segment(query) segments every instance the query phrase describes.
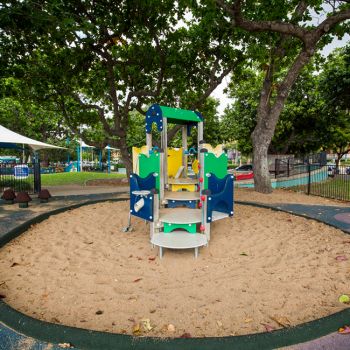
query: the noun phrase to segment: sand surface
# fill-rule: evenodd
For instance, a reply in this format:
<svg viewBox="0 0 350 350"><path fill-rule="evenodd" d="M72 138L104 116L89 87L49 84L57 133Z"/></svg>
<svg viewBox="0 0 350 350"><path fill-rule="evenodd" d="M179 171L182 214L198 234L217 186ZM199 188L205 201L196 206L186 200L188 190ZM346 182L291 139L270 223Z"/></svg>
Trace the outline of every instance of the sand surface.
<svg viewBox="0 0 350 350"><path fill-rule="evenodd" d="M216 336L248 334L298 324L325 316L348 307L338 302L340 294L350 294L350 236L341 231L313 221L283 213L236 204L234 218L213 223L211 245L200 249L199 259L193 259L193 251L176 251L166 250L162 261L158 257L158 251L149 244L149 226L139 219L133 219L135 232L122 233L121 229L127 222L128 202L107 202L87 206L56 215L33 227L27 232L0 249L0 294L8 304L26 314L45 321L96 330L141 335L167 337L190 336ZM335 258L344 254L349 260L340 261Z"/></svg>
<svg viewBox="0 0 350 350"><path fill-rule="evenodd" d="M318 196L307 195L301 192L296 192L291 190L285 189L274 189L271 194L264 194L254 191L254 189L240 188L235 190L235 200L239 201L258 202L270 204L273 203L293 203L311 205L339 206L349 206L349 202L342 201L338 200L325 198Z"/></svg>

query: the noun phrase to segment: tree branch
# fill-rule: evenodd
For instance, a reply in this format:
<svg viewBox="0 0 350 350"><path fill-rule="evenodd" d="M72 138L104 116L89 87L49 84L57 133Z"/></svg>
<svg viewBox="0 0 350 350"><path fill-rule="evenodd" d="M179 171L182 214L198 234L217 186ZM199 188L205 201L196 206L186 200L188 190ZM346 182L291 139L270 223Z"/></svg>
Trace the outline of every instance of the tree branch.
<svg viewBox="0 0 350 350"><path fill-rule="evenodd" d="M278 32L278 33L291 35L298 38L305 43L305 38L309 32L308 30L301 27L293 24L280 21L257 21L247 20L242 17L241 8L242 0L236 0L232 6L230 6L223 0L215 0L216 3L222 8L231 16L233 21L232 26L241 28L250 32L260 32L267 31Z"/></svg>
<svg viewBox="0 0 350 350"><path fill-rule="evenodd" d="M113 130L108 123L106 117L105 118L105 113L103 108L95 104L87 103L83 102L81 98L76 93L72 93L72 98L73 96L74 100L78 102L80 106L84 109L89 109L89 110L93 109L97 111L99 118L105 130L109 135L113 135L114 132L118 135L118 134L117 130Z"/></svg>

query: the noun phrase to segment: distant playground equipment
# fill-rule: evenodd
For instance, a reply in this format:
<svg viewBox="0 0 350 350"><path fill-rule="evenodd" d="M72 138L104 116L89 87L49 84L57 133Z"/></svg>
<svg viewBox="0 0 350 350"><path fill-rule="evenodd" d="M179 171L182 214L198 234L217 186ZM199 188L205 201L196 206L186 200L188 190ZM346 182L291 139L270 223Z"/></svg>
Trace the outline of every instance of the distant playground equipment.
<svg viewBox="0 0 350 350"><path fill-rule="evenodd" d="M146 134L146 145L139 148L133 146L133 172L130 176L130 204L129 225L123 230L128 232L131 228L131 216L142 218L150 223L150 240L153 245L159 247L159 254L161 259L163 254L163 248L180 249L194 249L197 258L199 247L208 245L210 237L211 222L233 215L233 175L227 173L227 157L221 145L214 148L203 141L203 116L198 112L162 106L155 104L148 109L145 122ZM182 125L182 148L168 148L167 131L168 123ZM161 148L152 147L152 123L156 123L157 128L161 135ZM198 136L197 149L193 147L187 150L188 138L192 127L196 127Z"/></svg>
<svg viewBox="0 0 350 350"><path fill-rule="evenodd" d="M67 165L64 170L66 172L82 172L84 169L84 167L91 167L91 165L95 165L99 170L103 170L102 155L104 150L107 151L107 172L110 173L112 169L111 160L111 151L119 149L111 147L108 144L104 149L100 149L94 146L87 145L84 141L80 140L76 148L77 160L72 162L68 157ZM89 155L89 160L84 162L83 157L83 153L88 151Z"/></svg>

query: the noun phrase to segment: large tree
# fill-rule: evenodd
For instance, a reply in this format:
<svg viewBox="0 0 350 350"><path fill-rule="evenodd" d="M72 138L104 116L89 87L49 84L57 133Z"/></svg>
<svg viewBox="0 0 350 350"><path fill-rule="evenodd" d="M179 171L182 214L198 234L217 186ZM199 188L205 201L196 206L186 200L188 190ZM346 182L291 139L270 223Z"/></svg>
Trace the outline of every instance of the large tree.
<svg viewBox="0 0 350 350"><path fill-rule="evenodd" d="M252 59L260 61L264 74L257 111L257 123L252 134L255 189L260 192L267 193L272 191L268 168L267 154L270 144L275 132L276 126L289 94L301 71L322 45L331 41L335 34L341 36L348 27L346 21L342 28L338 25L350 18L350 5L348 1L324 1L318 0L310 2L302 0L294 1L277 0L273 2L265 0L258 2L239 0L228 1L222 0L214 0L217 4L228 15L232 26L237 30L247 33L245 42L249 45ZM319 23L315 24L311 21L312 13L322 12L327 5L328 16Z"/></svg>
<svg viewBox="0 0 350 350"><path fill-rule="evenodd" d="M318 150L325 145L325 141L324 136L328 129L327 121L324 117L324 109L325 101L322 97L318 89L318 85L319 79L317 73L317 69L321 66L313 64L309 64L304 69L299 78L293 87L276 126L275 132L268 149L268 154L294 154L301 155ZM256 126L257 120L257 108L259 104L259 94L264 77L262 72L257 69L248 68L242 75L245 79L239 83L233 78L228 88L230 96L234 101L225 111L222 122L224 136L226 140L236 140L238 143L239 150L245 154L251 154L253 151L252 141L250 137Z"/></svg>
<svg viewBox="0 0 350 350"><path fill-rule="evenodd" d="M337 50L329 56L323 70L320 75L319 80L319 88L324 104L320 114L323 116L324 122L327 126L325 129L324 138L325 147L331 150L337 154L336 165L338 167L341 158L350 151L350 44L341 50Z"/></svg>
<svg viewBox="0 0 350 350"><path fill-rule="evenodd" d="M224 16L218 13L204 21L186 21L187 1L174 2L169 0L157 1L101 1L89 3L81 0L66 2L50 0L39 2L26 0L19 2L6 1L0 9L1 29L0 34L3 66L8 68L7 74L16 74L33 88L33 94L45 100L53 100L60 108L67 122L75 133L86 136L81 130L98 121L105 135L104 142L119 148L128 171L132 170L127 143L127 136L130 112L137 111L143 114L150 103L159 102L173 106L199 108L223 78L236 67L242 55L234 47L230 33L232 29L224 20ZM218 21L222 23L220 31L211 30ZM228 41L232 44L227 46L222 44Z"/></svg>

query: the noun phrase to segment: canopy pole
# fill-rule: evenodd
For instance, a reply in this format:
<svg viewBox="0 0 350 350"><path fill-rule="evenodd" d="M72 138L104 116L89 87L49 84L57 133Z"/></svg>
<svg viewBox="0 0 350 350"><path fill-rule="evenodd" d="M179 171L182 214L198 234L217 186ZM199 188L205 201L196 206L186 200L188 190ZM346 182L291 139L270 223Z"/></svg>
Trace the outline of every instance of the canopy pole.
<svg viewBox="0 0 350 350"><path fill-rule="evenodd" d="M80 148L79 144L76 148L77 156L77 172L80 172Z"/></svg>
<svg viewBox="0 0 350 350"><path fill-rule="evenodd" d="M99 169L102 170L102 151L100 148L99 153Z"/></svg>
<svg viewBox="0 0 350 350"><path fill-rule="evenodd" d="M41 174L40 163L40 159L39 152L35 152L33 153L34 171L34 193L39 193L41 190Z"/></svg>
<svg viewBox="0 0 350 350"><path fill-rule="evenodd" d="M80 171L83 172L83 150L82 143L82 139L80 139Z"/></svg>

